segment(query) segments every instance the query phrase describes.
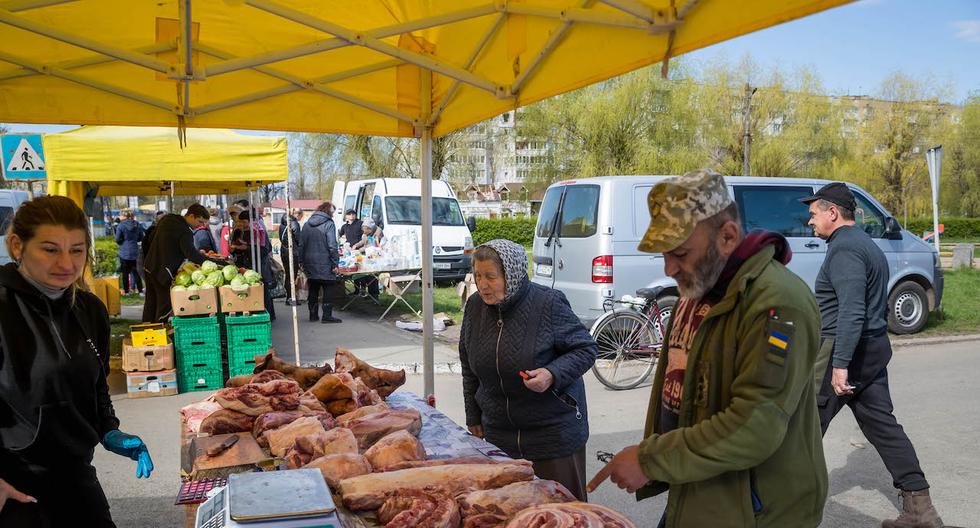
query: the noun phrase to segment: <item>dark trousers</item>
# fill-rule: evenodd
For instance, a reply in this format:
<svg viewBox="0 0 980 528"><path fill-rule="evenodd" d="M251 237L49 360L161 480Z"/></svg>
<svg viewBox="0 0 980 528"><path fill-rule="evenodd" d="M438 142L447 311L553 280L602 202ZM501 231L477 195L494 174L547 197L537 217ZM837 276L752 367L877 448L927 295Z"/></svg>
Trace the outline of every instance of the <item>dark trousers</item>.
<svg viewBox="0 0 980 528"><path fill-rule="evenodd" d="M857 387L851 395L837 396L831 384L833 363L829 361L817 400L822 430L824 434L834 417L845 405L849 407L864 435L876 449L893 479L893 484L896 488L907 491L919 491L929 487L920 466L914 447L894 415L886 367L893 353L887 335L863 338L859 342L848 370L848 381ZM824 339L820 348L833 347L833 339Z"/></svg>
<svg viewBox="0 0 980 528"><path fill-rule="evenodd" d="M173 310L169 290L169 284L165 285L159 284L154 278L152 273L147 273L146 294L144 301L143 322L161 322L169 316Z"/></svg>
<svg viewBox="0 0 980 528"><path fill-rule="evenodd" d="M116 528L110 516L109 505L97 477L95 468L88 462L75 460L52 462L49 468L28 463L17 457L0 451L0 477L18 490L37 499L37 503L23 504L8 498L0 513L0 527L57 528L71 526L102 528Z"/></svg>
<svg viewBox="0 0 980 528"><path fill-rule="evenodd" d="M586 450L584 446L571 455L559 458L542 460L532 460L533 469L536 476L542 479L552 480L563 484L579 501L587 501L586 482L586 463L585 456Z"/></svg>
<svg viewBox="0 0 980 528"><path fill-rule="evenodd" d="M308 304L311 310L320 305L332 305L337 298L337 286L340 282L332 280L322 280L308 279Z"/></svg>
<svg viewBox="0 0 980 528"><path fill-rule="evenodd" d="M295 284L296 274L291 272L291 261L289 256L288 247L284 246L281 251L280 256L284 270L284 285L286 292L287 299L293 299L293 285ZM295 264L298 268L298 263Z"/></svg>
<svg viewBox="0 0 980 528"><path fill-rule="evenodd" d="M131 292L130 286L132 278L132 284L138 292L143 292L143 284L139 275L136 271L136 260L126 260L120 259L120 272L123 290L127 293Z"/></svg>

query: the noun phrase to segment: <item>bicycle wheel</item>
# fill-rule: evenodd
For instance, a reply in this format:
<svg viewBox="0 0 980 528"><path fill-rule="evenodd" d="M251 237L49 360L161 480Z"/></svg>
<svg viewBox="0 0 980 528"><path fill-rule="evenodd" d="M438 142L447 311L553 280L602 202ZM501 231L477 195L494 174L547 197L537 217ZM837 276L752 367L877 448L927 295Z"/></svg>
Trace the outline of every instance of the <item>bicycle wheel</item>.
<svg viewBox="0 0 980 528"><path fill-rule="evenodd" d="M597 360L591 369L601 383L614 390L622 390L635 388L646 380L653 371L659 357L661 341L658 337L659 333L650 321L635 311L624 310L607 313L594 324L591 333L598 346Z"/></svg>

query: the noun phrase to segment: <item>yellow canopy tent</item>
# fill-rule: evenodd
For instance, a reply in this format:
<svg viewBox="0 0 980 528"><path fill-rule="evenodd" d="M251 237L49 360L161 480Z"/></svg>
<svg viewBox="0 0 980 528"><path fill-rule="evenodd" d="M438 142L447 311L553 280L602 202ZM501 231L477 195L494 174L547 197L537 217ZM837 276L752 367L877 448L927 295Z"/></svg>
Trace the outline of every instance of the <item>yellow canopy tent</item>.
<svg viewBox="0 0 980 528"><path fill-rule="evenodd" d="M845 0L447 0L174 0L159 2L124 0L0 0L0 120L14 122L112 124L247 128L419 137L423 179L431 178L431 138L521 106L731 38L849 2ZM423 184L422 236L425 390L430 395L433 387L432 352L431 187Z"/></svg>
<svg viewBox="0 0 980 528"><path fill-rule="evenodd" d="M287 181L288 173L286 139L281 136L248 135L221 129L187 129L186 144L182 149L175 128L144 127L86 126L69 132L45 135L43 140L47 167L49 193L69 196L80 203L84 197L83 184L98 186L98 194L102 196L147 196L171 194L184 195L243 193L268 184Z"/></svg>

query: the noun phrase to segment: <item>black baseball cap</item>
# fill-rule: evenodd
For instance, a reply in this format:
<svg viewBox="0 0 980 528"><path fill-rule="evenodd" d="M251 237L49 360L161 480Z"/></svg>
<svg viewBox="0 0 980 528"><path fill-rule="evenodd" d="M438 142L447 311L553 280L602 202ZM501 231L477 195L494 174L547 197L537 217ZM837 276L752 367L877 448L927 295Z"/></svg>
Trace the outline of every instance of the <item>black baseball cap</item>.
<svg viewBox="0 0 980 528"><path fill-rule="evenodd" d="M820 188L814 195L802 198L799 201L805 204L809 204L815 201L822 199L852 211L856 210L856 202L852 192L844 182L832 182Z"/></svg>

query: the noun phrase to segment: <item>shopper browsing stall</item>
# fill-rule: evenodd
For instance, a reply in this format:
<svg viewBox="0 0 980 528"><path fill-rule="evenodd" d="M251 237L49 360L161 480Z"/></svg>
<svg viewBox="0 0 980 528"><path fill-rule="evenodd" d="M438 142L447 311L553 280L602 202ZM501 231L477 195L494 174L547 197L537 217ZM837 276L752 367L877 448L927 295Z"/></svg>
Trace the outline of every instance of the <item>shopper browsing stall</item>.
<svg viewBox="0 0 980 528"><path fill-rule="evenodd" d="M143 284L137 271L137 261L140 251L140 243L144 238L145 233L142 227L134 219L133 211L124 211L124 218L116 229L115 240L119 247L118 252L120 263L121 289L126 294L130 294L135 290L143 294Z"/></svg>
<svg viewBox="0 0 980 528"><path fill-rule="evenodd" d="M307 277L309 288L308 299L310 322L318 320L322 323L340 323L342 320L333 316L333 300L339 296L338 291L342 283L338 282L339 249L336 236L337 230L332 219L334 208L331 202L323 202L302 228L300 245L301 255L299 260Z"/></svg>
<svg viewBox="0 0 980 528"><path fill-rule="evenodd" d="M371 217L363 219L362 224L362 235L360 241L353 245L353 249L364 249L370 247L378 247L382 245L384 235L382 230Z"/></svg>
<svg viewBox="0 0 980 528"><path fill-rule="evenodd" d="M280 259L284 268L285 276L284 284L287 295L286 304L290 305L296 302L292 297L293 293L292 286L295 282L296 275L301 264L295 259L300 253L300 237L301 229L300 222L303 217L304 211L293 208L290 215L283 215L279 228L280 252Z"/></svg>
<svg viewBox="0 0 980 528"><path fill-rule="evenodd" d="M169 290L181 264L186 260L199 265L208 259L194 247L193 229L207 224L209 217L209 211L199 204L193 204L187 210L186 215L168 214L159 221L148 241L149 247L145 260L147 291L143 314L143 322L163 321L171 314L172 308Z"/></svg>
<svg viewBox="0 0 980 528"><path fill-rule="evenodd" d="M86 215L67 197L49 196L24 203L18 210L7 233L8 252L16 262L0 267L0 526L62 526L113 527L109 506L91 463L96 444L137 462L137 477L148 477L154 468L145 443L138 437L120 432L105 380L109 367L109 323L106 309L99 299L78 286L89 258L91 243Z"/></svg>
<svg viewBox="0 0 980 528"><path fill-rule="evenodd" d="M276 318L272 294L272 288L275 282L271 264L272 246L262 221L258 219L252 220L254 209L242 211L236 215L236 227L230 247L231 253L235 260L237 266L256 270L261 274L264 288L264 306L273 322ZM257 262L253 264L253 255L257 256Z"/></svg>
<svg viewBox="0 0 980 528"><path fill-rule="evenodd" d="M346 244L353 246L359 242L363 236L362 229L362 221L358 219L355 211L351 209L345 212L344 217L344 224L340 227L339 236L339 244Z"/></svg>

